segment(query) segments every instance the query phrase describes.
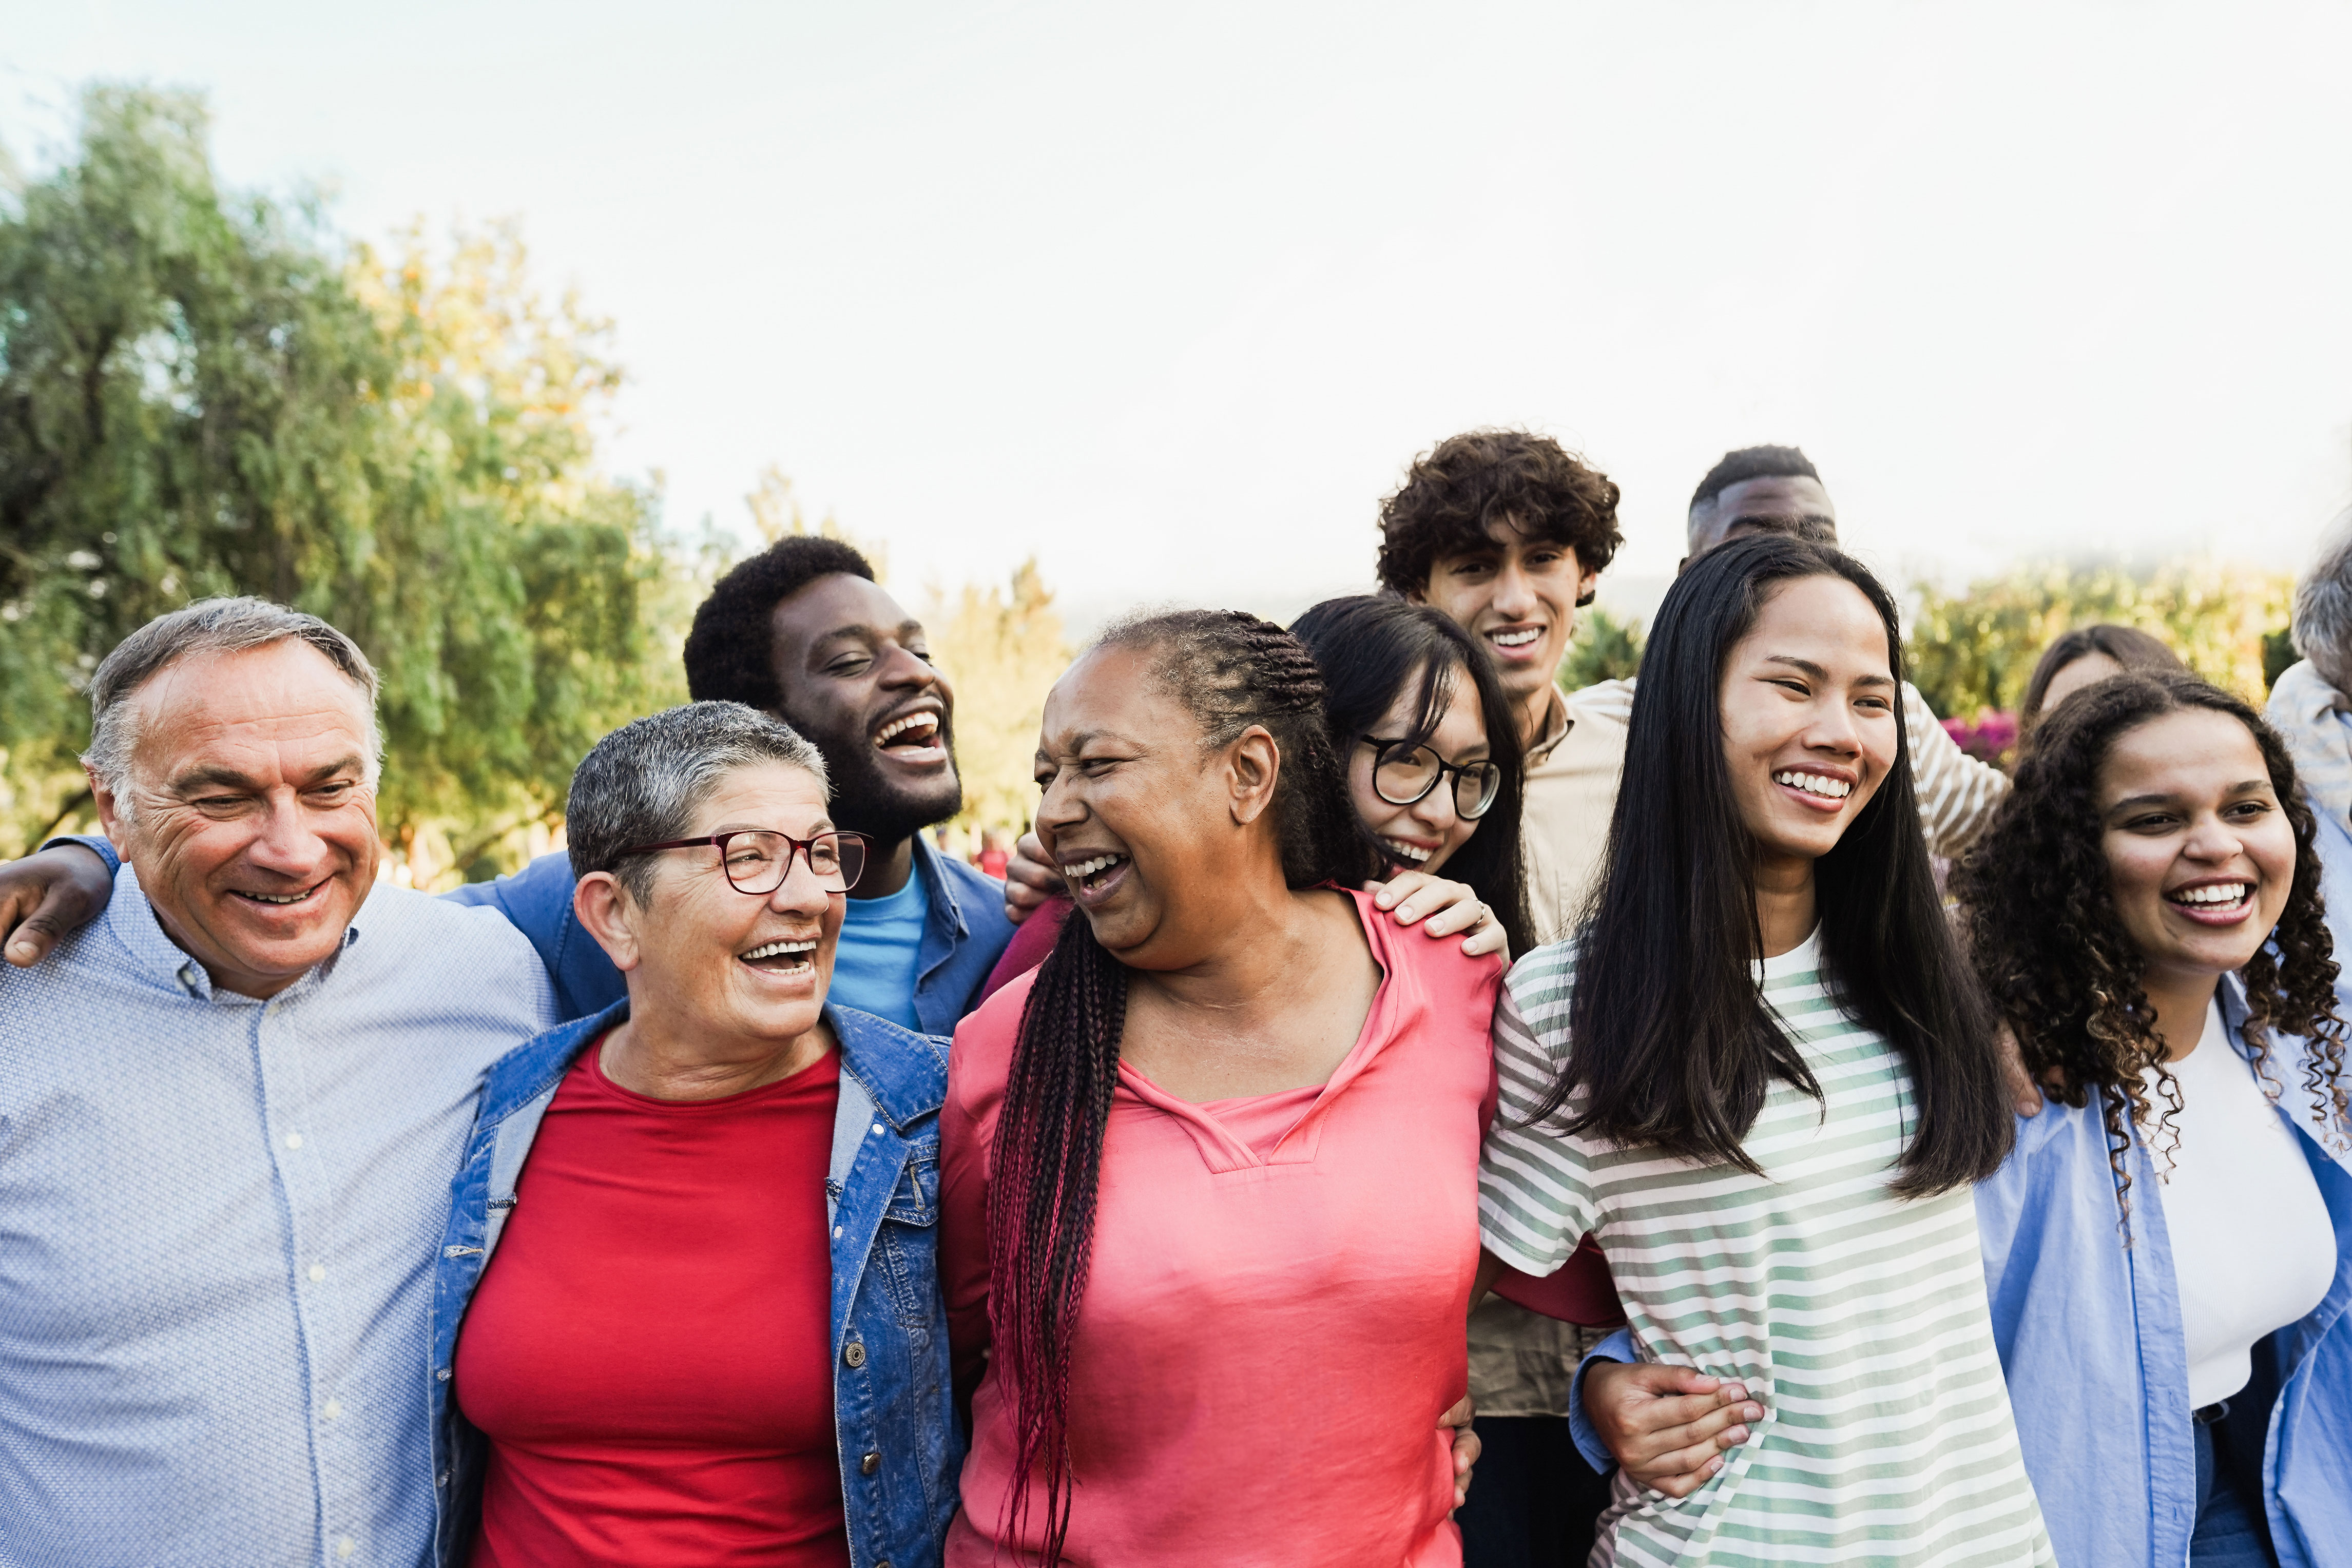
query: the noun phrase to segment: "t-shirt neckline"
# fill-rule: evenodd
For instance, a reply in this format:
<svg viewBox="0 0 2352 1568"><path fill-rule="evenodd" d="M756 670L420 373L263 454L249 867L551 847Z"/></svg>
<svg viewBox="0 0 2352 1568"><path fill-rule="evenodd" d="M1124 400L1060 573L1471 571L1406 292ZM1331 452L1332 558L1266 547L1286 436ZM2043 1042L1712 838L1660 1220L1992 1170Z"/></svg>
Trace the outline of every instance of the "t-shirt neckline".
<svg viewBox="0 0 2352 1568"><path fill-rule="evenodd" d="M1785 953L1757 961L1754 966L1759 980L1769 981L1815 970L1820 967L1820 925L1818 920L1813 928L1798 946Z"/></svg>

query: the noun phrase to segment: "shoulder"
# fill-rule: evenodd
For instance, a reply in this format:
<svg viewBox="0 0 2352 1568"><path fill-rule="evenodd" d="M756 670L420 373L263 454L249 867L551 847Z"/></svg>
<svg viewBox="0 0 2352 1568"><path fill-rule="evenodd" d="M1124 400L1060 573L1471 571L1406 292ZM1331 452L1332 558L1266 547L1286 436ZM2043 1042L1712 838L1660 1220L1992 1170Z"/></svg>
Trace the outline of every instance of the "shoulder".
<svg viewBox="0 0 2352 1568"><path fill-rule="evenodd" d="M484 1072L481 1124L488 1126L501 1121L523 1105L553 1088L585 1047L626 1019L629 1006L625 1000L589 1016L568 1021L539 1033L492 1063Z"/></svg>
<svg viewBox="0 0 2352 1568"><path fill-rule="evenodd" d="M352 923L357 935L348 954L355 967L373 983L411 987L419 997L509 1022L520 1019L533 1034L554 1022L555 1004L545 965L529 939L496 908L458 904L381 882L366 897Z"/></svg>
<svg viewBox="0 0 2352 1568"><path fill-rule="evenodd" d="M1564 698L1564 708L1572 725L1555 754L1576 752L1587 755L1603 754L1622 756L1626 745L1631 707L1631 685L1627 683L1627 695L1622 703L1589 702L1589 691Z"/></svg>
<svg viewBox="0 0 2352 1568"><path fill-rule="evenodd" d="M846 1007L829 1005L826 1010L841 1045L845 1070L853 1073L895 1124L902 1127L938 1112L947 1090L949 1046L945 1040L912 1031L887 1019Z"/></svg>
<svg viewBox="0 0 2352 1568"><path fill-rule="evenodd" d="M1015 926L1004 911L1004 883L953 856L939 852L923 843L919 850L939 878L940 885L958 908L973 940L989 943L1000 951L1012 938Z"/></svg>
<svg viewBox="0 0 2352 1568"><path fill-rule="evenodd" d="M992 1113L1007 1081L1025 1006L1040 971L1033 968L1010 980L957 1024L950 1054L948 1074L950 1101L961 1112L979 1120Z"/></svg>
<svg viewBox="0 0 2352 1568"><path fill-rule="evenodd" d="M1563 1011L1571 998L1578 964L1577 944L1572 937L1531 949L1512 965L1504 982L1507 994L1518 1011L1532 1021L1537 1015L1557 1009Z"/></svg>
<svg viewBox="0 0 2352 1568"><path fill-rule="evenodd" d="M1630 715L1637 690L1634 679L1626 678L1601 682L1569 694L1566 699L1572 712L1581 716L1607 721L1622 727Z"/></svg>

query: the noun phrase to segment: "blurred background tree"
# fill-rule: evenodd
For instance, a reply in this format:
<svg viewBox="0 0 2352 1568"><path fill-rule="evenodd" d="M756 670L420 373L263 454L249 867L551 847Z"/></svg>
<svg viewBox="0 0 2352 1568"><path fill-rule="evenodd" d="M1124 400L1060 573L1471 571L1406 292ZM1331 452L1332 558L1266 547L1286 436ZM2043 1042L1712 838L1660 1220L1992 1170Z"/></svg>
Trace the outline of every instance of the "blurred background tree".
<svg viewBox="0 0 2352 1568"><path fill-rule="evenodd" d="M388 751L382 826L416 882L488 873L531 847L517 838L559 811L572 766L611 725L681 695L677 650L695 589L658 535L658 495L598 476L593 430L621 380L608 355L609 329L568 297L550 306L530 287L524 248L512 228L458 234L439 264L419 228L384 253L337 244L314 204L224 194L212 175L200 98L102 87L86 94L75 159L0 206L0 855L88 810L74 756L87 739L86 679L113 642L154 614L211 593L253 592L318 613L354 635L383 671Z"/></svg>
<svg viewBox="0 0 2352 1568"><path fill-rule="evenodd" d="M2197 673L2259 704L2278 670L2276 634L2289 618L2293 585L2290 576L2209 560L2190 560L2139 570L2115 565L2039 564L1975 582L1957 593L1918 584L1905 648L1909 676L1940 717L1971 720L1985 711L2014 713L2040 654L2054 638L2077 626L2105 622L2138 627L2163 638Z"/></svg>
<svg viewBox="0 0 2352 1568"><path fill-rule="evenodd" d="M964 782L964 807L955 824L971 835L992 827L1018 829L1032 821L1037 799L1033 761L1040 733L1044 698L1072 658L1060 618L1033 557L1014 570L1007 587L966 585L951 597L934 589L923 615L935 660L957 693L954 725L958 770Z"/></svg>
<svg viewBox="0 0 2352 1568"><path fill-rule="evenodd" d="M1638 673L1644 640L1643 630L1636 620L1619 618L1597 604L1580 617L1569 653L1562 661L1557 679L1561 689L1570 693L1606 680L1632 678Z"/></svg>

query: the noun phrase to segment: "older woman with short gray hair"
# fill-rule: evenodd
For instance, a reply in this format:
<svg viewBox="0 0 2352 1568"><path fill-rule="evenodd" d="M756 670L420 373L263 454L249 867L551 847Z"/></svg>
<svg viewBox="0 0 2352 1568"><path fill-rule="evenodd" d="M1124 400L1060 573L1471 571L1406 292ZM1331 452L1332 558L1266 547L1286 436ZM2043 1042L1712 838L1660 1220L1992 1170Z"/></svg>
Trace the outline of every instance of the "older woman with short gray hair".
<svg viewBox="0 0 2352 1568"><path fill-rule="evenodd" d="M700 702L635 721L603 739L575 771L566 816L580 921L625 976L627 1001L538 1038L492 1068L455 1195L435 1293L436 1476L444 1490L437 1561L503 1568L614 1562L680 1565L724 1561L907 1568L939 1563L961 1456L934 1257L938 1117L945 1085L945 1043L825 1001L845 894L863 869L865 841L833 827L824 767L814 747L775 718L734 703Z"/></svg>
<svg viewBox="0 0 2352 1568"><path fill-rule="evenodd" d="M2320 861L2322 894L2337 955L2352 950L2352 509L2335 517L2322 535L2312 566L2295 585L2292 627L2293 645L2302 659L2280 674L2273 687L2264 715L2288 746L2302 790L2318 822L2313 843ZM2352 1013L2352 965L2337 980L2339 1006Z"/></svg>

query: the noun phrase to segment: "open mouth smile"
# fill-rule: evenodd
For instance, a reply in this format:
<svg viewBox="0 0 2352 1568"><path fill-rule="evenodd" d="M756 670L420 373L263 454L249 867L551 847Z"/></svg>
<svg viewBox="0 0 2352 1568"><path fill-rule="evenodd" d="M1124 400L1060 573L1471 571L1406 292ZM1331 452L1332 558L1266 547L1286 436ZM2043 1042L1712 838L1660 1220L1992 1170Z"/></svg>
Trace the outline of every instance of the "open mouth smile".
<svg viewBox="0 0 2352 1568"><path fill-rule="evenodd" d="M1785 769L1773 772L1771 778L1775 783L1790 792L1804 804L1816 810L1833 810L1840 809L1853 792L1855 785L1851 780L1809 770Z"/></svg>
<svg viewBox="0 0 2352 1568"><path fill-rule="evenodd" d="M1380 841L1394 862L1405 869L1416 869L1425 864L1434 853L1434 848L1418 845L1407 841L1384 835L1379 835Z"/></svg>
<svg viewBox="0 0 2352 1568"><path fill-rule="evenodd" d="M311 887L287 894L268 894L234 889L229 890L232 897L268 909L282 909L311 902L327 884L323 882Z"/></svg>
<svg viewBox="0 0 2352 1568"><path fill-rule="evenodd" d="M1130 862L1129 857L1114 852L1104 852L1082 859L1062 862L1060 870L1080 904L1098 903L1116 888Z"/></svg>
<svg viewBox="0 0 2352 1568"><path fill-rule="evenodd" d="M2165 894L2167 904L2198 924L2226 925L2237 924L2252 913L2254 884L2242 880L2227 880L2194 884L2171 891Z"/></svg>
<svg viewBox="0 0 2352 1568"><path fill-rule="evenodd" d="M1507 655L1523 656L1544 638L1547 628L1539 625L1521 625L1489 631L1484 637L1497 652Z"/></svg>
<svg viewBox="0 0 2352 1568"><path fill-rule="evenodd" d="M883 754L903 763L920 766L946 761L947 750L940 741L943 715L934 706L905 714L884 724L873 733L872 743Z"/></svg>
<svg viewBox="0 0 2352 1568"><path fill-rule="evenodd" d="M738 955L739 960L762 972L783 975L798 975L812 972L818 941L813 938L785 939L767 943Z"/></svg>

